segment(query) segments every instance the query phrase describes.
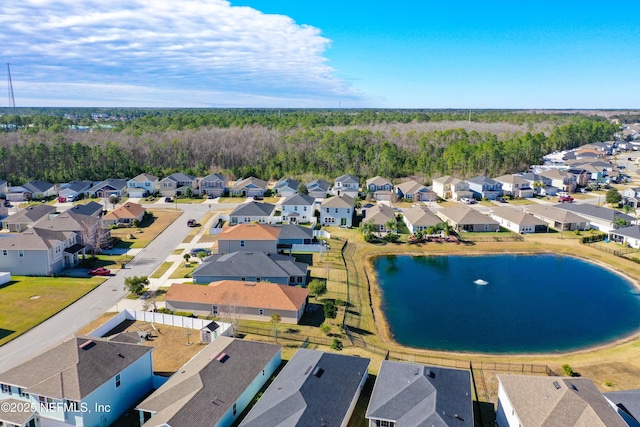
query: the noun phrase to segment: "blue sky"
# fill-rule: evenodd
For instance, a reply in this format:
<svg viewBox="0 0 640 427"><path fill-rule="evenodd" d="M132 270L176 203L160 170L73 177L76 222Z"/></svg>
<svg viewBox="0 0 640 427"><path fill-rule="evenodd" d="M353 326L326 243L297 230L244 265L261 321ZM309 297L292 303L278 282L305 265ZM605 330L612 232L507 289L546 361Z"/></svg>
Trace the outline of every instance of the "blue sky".
<svg viewBox="0 0 640 427"><path fill-rule="evenodd" d="M0 5L0 63L10 62L17 106L265 107L396 108L638 108L640 89L640 1L619 1L612 7L596 1L459 1L455 2L409 1L405 2L312 0L169 0L110 2L91 0L4 0Z"/></svg>

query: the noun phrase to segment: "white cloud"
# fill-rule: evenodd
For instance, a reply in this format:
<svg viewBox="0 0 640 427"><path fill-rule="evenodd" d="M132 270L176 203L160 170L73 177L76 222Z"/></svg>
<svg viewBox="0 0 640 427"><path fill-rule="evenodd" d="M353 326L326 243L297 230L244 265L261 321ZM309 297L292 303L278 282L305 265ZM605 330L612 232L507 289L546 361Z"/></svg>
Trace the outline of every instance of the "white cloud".
<svg viewBox="0 0 640 427"><path fill-rule="evenodd" d="M248 7L235 7L225 0L182 0L178 2L166 0L97 1L39 0L5 0L0 2L1 54L11 64L17 101L23 97L22 105L74 105L74 99L79 102L92 101L94 105L172 105L175 101L187 106L202 106L202 98L215 97L214 105L255 106L335 106L341 99L355 105L363 98L334 74L324 55L330 44L317 28L298 24L286 16L265 14ZM136 104L135 95L145 97Z"/></svg>

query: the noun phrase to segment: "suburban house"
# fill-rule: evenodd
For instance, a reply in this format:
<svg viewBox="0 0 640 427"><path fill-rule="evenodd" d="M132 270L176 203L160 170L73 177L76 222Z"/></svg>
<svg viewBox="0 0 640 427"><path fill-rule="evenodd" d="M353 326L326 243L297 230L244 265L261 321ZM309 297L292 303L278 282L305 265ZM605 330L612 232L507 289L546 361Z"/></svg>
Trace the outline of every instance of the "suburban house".
<svg viewBox="0 0 640 427"><path fill-rule="evenodd" d="M57 185L37 180L33 180L20 186L14 186L8 187L5 196L7 201L16 202L32 200L38 200L54 196L57 194L56 190L56 186Z"/></svg>
<svg viewBox="0 0 640 427"><path fill-rule="evenodd" d="M464 205L459 205L442 209L438 212L438 216L457 231L478 232L490 232L499 231L499 224L494 220L488 216L484 215L472 208Z"/></svg>
<svg viewBox="0 0 640 427"><path fill-rule="evenodd" d="M469 185L467 182L447 175L447 176L440 177L433 180L432 187L433 190L440 198L445 199L459 200L463 198L471 198L473 193L469 189Z"/></svg>
<svg viewBox="0 0 640 427"><path fill-rule="evenodd" d="M329 198L323 200L320 207L320 223L324 226L338 226L351 227L354 214L354 199L346 194Z"/></svg>
<svg viewBox="0 0 640 427"><path fill-rule="evenodd" d="M561 203L554 206L569 211L589 220L591 227L600 231L607 232L630 225L634 225L638 223L637 218L619 211L613 209L587 204Z"/></svg>
<svg viewBox="0 0 640 427"><path fill-rule="evenodd" d="M473 194L474 198L481 199L494 200L503 194L502 184L498 181L492 179L482 175L467 180L469 189Z"/></svg>
<svg viewBox="0 0 640 427"><path fill-rule="evenodd" d="M72 202L79 199L79 195L83 195L93 186L93 182L87 180L83 181L75 180L68 183L61 184L58 193L58 197L59 201L66 202Z"/></svg>
<svg viewBox="0 0 640 427"><path fill-rule="evenodd" d="M290 250L295 253L298 245L301 252L309 249L311 245L318 245L319 243L314 235L314 229L293 224L285 224L275 227L279 230L278 239L278 251L286 250Z"/></svg>
<svg viewBox="0 0 640 427"><path fill-rule="evenodd" d="M574 378L547 376L506 375L498 373L498 409L496 415L497 424L501 427L546 426L628 427L626 423L596 387L591 380L584 378Z"/></svg>
<svg viewBox="0 0 640 427"><path fill-rule="evenodd" d="M0 374L0 402L30 404L29 410L18 412L0 411L0 424L14 426L109 426L134 404L153 388L152 347L135 344L116 342L94 337L75 336L19 365Z"/></svg>
<svg viewBox="0 0 640 427"><path fill-rule="evenodd" d="M509 207L497 207L492 209L491 217L498 222L500 226L519 234L542 233L548 232L548 224L544 221L527 212Z"/></svg>
<svg viewBox="0 0 640 427"><path fill-rule="evenodd" d="M226 178L221 174L213 173L206 176L200 180L199 186L200 190L200 194L207 194L208 197L221 197L229 190L228 186L228 182Z"/></svg>
<svg viewBox="0 0 640 427"><path fill-rule="evenodd" d="M269 203L251 201L238 206L229 214L230 224L234 224L253 223L253 222L267 224L275 222L275 215L277 206Z"/></svg>
<svg viewBox="0 0 640 427"><path fill-rule="evenodd" d="M249 178L238 180L231 188L231 194L235 196L252 197L259 196L257 197L262 197L268 188L268 182L254 177L249 177Z"/></svg>
<svg viewBox="0 0 640 427"><path fill-rule="evenodd" d="M633 225L626 227L620 228L609 231L609 238L613 241L623 244L636 249L640 249L640 225Z"/></svg>
<svg viewBox="0 0 640 427"><path fill-rule="evenodd" d="M595 168L590 168L589 167L590 171L582 167L571 167L567 169L568 173L572 174L575 178L576 182L576 186L581 187L585 187L588 183L592 174L592 173Z"/></svg>
<svg viewBox="0 0 640 427"><path fill-rule="evenodd" d="M315 208L315 200L312 196L296 194L287 197L280 204L282 212L282 217L283 221L293 224L302 223L309 223L314 218Z"/></svg>
<svg viewBox="0 0 640 427"><path fill-rule="evenodd" d="M635 390L630 390L610 392L603 393L605 398L610 402L629 427L640 427L640 390L634 389Z"/></svg>
<svg viewBox="0 0 640 427"><path fill-rule="evenodd" d="M300 182L291 178L283 178L276 182L272 189L273 193L281 197L289 197L297 194L298 188L300 186Z"/></svg>
<svg viewBox="0 0 640 427"><path fill-rule="evenodd" d="M380 201L384 200L387 201L392 200L393 192L393 185L388 179L378 176L365 180L365 186L364 191L369 193L376 201Z"/></svg>
<svg viewBox="0 0 640 427"><path fill-rule="evenodd" d="M44 204L39 205L30 205L5 219L3 222L3 226L11 232L21 232L33 226L38 221L56 212L56 207Z"/></svg>
<svg viewBox="0 0 640 427"><path fill-rule="evenodd" d="M101 204L94 201L91 201L85 204L78 204L71 207L64 212L73 212L78 214L91 216L100 218L104 212L104 206Z"/></svg>
<svg viewBox="0 0 640 427"><path fill-rule="evenodd" d="M504 175L496 178L494 180L502 184L502 194L509 196L523 198L530 198L534 196L534 191L530 184L530 182L517 175Z"/></svg>
<svg viewBox="0 0 640 427"><path fill-rule="evenodd" d="M257 224L238 224L238 225L227 227L219 234L217 242L218 254L226 254L239 251L256 251L268 253L277 253L278 236L280 231L278 228L269 225Z"/></svg>
<svg viewBox="0 0 640 427"><path fill-rule="evenodd" d="M531 214L547 223L552 228L559 231L590 230L590 221L572 212L552 206L538 205L527 205L523 206L523 210Z"/></svg>
<svg viewBox="0 0 640 427"><path fill-rule="evenodd" d="M170 197L183 196L189 192L190 190L193 195L197 193L198 184L196 179L194 176L181 173L174 173L164 178L159 182L160 190L159 190L162 197Z"/></svg>
<svg viewBox="0 0 640 427"><path fill-rule="evenodd" d="M147 173L141 173L127 182L127 190L130 198L142 198L160 192L160 181L158 177Z"/></svg>
<svg viewBox="0 0 640 427"><path fill-rule="evenodd" d="M427 366L410 363L383 360L372 393L365 416L369 421L369 427L395 426L414 427L434 426L451 427L474 427L474 421L470 371L466 370Z"/></svg>
<svg viewBox="0 0 640 427"><path fill-rule="evenodd" d="M632 188L626 188L622 193L624 205L629 205L636 209L640 206L640 187L634 187Z"/></svg>
<svg viewBox="0 0 640 427"><path fill-rule="evenodd" d="M531 172L530 172L519 175L522 179L529 183L529 186L534 189L534 194L538 195L547 196L555 196L559 190L557 187L552 186L552 180L549 178L543 175Z"/></svg>
<svg viewBox="0 0 640 427"><path fill-rule="evenodd" d="M336 178L336 179L332 188L331 193L336 196L346 195L352 198L357 198L359 194L359 178L355 176L346 174Z"/></svg>
<svg viewBox="0 0 640 427"><path fill-rule="evenodd" d="M352 414L368 375L369 358L350 356L300 348L282 370L242 421L239 427L274 427L283 425L300 426L325 426L346 427Z"/></svg>
<svg viewBox="0 0 640 427"><path fill-rule="evenodd" d="M0 271L6 271L14 275L45 276L60 272L65 268L77 265L79 261L78 253L84 253L85 247L78 243L79 239L75 232L55 231L37 228L32 228L22 233L0 239Z"/></svg>
<svg viewBox="0 0 640 427"><path fill-rule="evenodd" d="M197 426L230 427L238 418L281 363L281 346L274 344L242 340L221 336L208 345L188 362L165 383L137 406L140 418L140 424L144 427L192 427Z"/></svg>
<svg viewBox="0 0 640 427"><path fill-rule="evenodd" d="M557 169L551 169L549 170L540 172L540 175L545 177L551 180L551 186L558 188L560 191L569 192L575 192L577 185L577 180L575 176L569 172Z"/></svg>
<svg viewBox="0 0 640 427"><path fill-rule="evenodd" d="M437 194L431 190L427 187L413 180L412 180L401 183L395 186L395 191L397 196L403 199L406 199L417 202L426 201L431 202L437 200Z"/></svg>
<svg viewBox="0 0 640 427"><path fill-rule="evenodd" d="M265 282L257 282L225 280L210 283L208 286L189 284L172 284L165 297L166 307L171 310L191 312L196 315L218 317L228 319L233 323L238 320L254 320L266 322L271 321L272 314L279 313L282 323L297 324L304 313L308 300L309 290L302 288Z"/></svg>
<svg viewBox="0 0 640 427"><path fill-rule="evenodd" d="M291 256L272 254L257 251L253 252L238 251L227 254L209 256L191 273L195 284L207 284L215 281L228 280L259 282L263 281L285 285L306 285L308 265L297 261Z"/></svg>
<svg viewBox="0 0 640 427"><path fill-rule="evenodd" d="M316 199L322 199L326 198L330 190L331 185L329 182L319 179L305 183L308 191L308 195Z"/></svg>
<svg viewBox="0 0 640 427"><path fill-rule="evenodd" d="M388 229L387 223L391 221L396 221L394 209L384 204L377 204L363 211L363 217L362 224L373 224L376 232L382 233L392 231Z"/></svg>
<svg viewBox="0 0 640 427"><path fill-rule="evenodd" d="M122 224L126 226L132 226L136 221L140 222L143 220L146 213L146 208L145 208L139 204L132 202L127 202L102 217L102 223L104 227L109 227Z"/></svg>
<svg viewBox="0 0 640 427"><path fill-rule="evenodd" d="M125 196L127 191L127 185L128 179L116 179L110 178L99 183L87 190L87 195L90 197L104 198L108 198L112 196L121 197Z"/></svg>
<svg viewBox="0 0 640 427"><path fill-rule="evenodd" d="M403 220L409 230L413 234L423 231L438 224L442 223L442 220L439 218L425 206L421 205L417 205L408 209L403 212Z"/></svg>
<svg viewBox="0 0 640 427"><path fill-rule="evenodd" d="M91 216L79 214L73 211L66 211L62 213L43 218L33 225L34 228L56 231L72 232L76 233L77 239L77 243L85 247L83 252L101 248L107 243L110 235L110 231L102 227L101 219Z"/></svg>

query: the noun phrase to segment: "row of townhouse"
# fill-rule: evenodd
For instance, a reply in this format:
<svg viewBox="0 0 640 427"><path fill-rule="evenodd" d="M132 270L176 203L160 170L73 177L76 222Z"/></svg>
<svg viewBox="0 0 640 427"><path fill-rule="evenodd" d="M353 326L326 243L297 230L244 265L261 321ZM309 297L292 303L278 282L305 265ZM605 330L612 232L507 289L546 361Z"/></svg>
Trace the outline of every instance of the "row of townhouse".
<svg viewBox="0 0 640 427"><path fill-rule="evenodd" d="M282 363L281 345L236 339L221 334L155 390L152 355L153 348L118 335L110 338L75 336L19 365L0 374L0 423L17 427L110 425L132 406L137 410L141 427L187 427L205 425L217 427L274 427L284 425L308 425L345 426L350 423L368 375L370 359L302 348L279 370ZM601 393L589 378L498 374L498 403L495 423L502 427L536 426L540 425L614 427L638 426L640 390ZM463 427L475 425L472 375L468 370L385 360L380 365L363 417L370 427L420 426L431 425ZM246 412L251 403L274 375L273 380Z"/></svg>

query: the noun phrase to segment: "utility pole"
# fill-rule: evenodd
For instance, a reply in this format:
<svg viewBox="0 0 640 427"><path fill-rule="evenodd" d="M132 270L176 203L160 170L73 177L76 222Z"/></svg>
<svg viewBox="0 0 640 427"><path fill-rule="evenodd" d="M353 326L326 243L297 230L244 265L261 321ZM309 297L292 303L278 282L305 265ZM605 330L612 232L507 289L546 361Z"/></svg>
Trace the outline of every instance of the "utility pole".
<svg viewBox="0 0 640 427"><path fill-rule="evenodd" d="M16 109L14 93L13 88L11 74L10 69L10 65L11 64L7 63L8 83L8 90L9 106L10 112L14 115L16 115Z"/></svg>

